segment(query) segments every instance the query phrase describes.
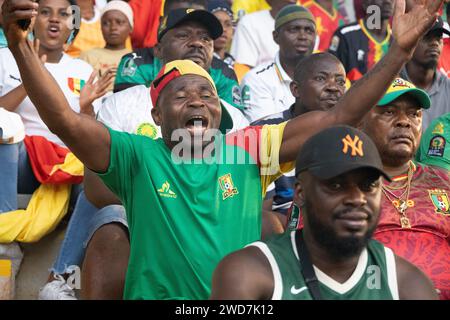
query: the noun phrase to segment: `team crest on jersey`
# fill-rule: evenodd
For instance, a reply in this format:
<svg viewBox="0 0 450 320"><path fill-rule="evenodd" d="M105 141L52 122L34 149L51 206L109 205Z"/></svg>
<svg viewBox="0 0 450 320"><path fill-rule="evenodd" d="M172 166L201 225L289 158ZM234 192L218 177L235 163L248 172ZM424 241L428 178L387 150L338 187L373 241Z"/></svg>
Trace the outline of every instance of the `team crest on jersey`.
<svg viewBox="0 0 450 320"><path fill-rule="evenodd" d="M157 137L158 130L157 130L156 126L150 123L144 123L140 124L136 131L136 134L146 136L151 138L154 139Z"/></svg>
<svg viewBox="0 0 450 320"><path fill-rule="evenodd" d="M440 135L444 134L444 125L440 122L436 124L432 132L432 134L442 134Z"/></svg>
<svg viewBox="0 0 450 320"><path fill-rule="evenodd" d="M69 89L75 94L79 96L82 89L85 84L85 80L84 80L77 78L68 78L68 85Z"/></svg>
<svg viewBox="0 0 450 320"><path fill-rule="evenodd" d="M132 56L128 58L127 59L124 64L124 67L121 72L122 76L134 76L137 69L137 66L134 60L142 57L137 55L136 53L132 53Z"/></svg>
<svg viewBox="0 0 450 320"><path fill-rule="evenodd" d="M334 36L331 41L330 48L328 48L332 51L336 51L338 49L339 43L340 41L338 36Z"/></svg>
<svg viewBox="0 0 450 320"><path fill-rule="evenodd" d="M445 138L439 135L432 137L427 154L428 156L439 157L443 157L446 144Z"/></svg>
<svg viewBox="0 0 450 320"><path fill-rule="evenodd" d="M246 107L250 101L250 89L248 85L244 85L241 92L241 100L244 107Z"/></svg>
<svg viewBox="0 0 450 320"><path fill-rule="evenodd" d="M435 208L435 212L440 214L449 215L450 215L450 208L449 199L447 194L444 190L438 189L434 189L432 190L428 190L430 198Z"/></svg>
<svg viewBox="0 0 450 320"><path fill-rule="evenodd" d="M231 175L230 173L229 173L218 178L221 189L222 191L223 200L238 194L238 189L234 186Z"/></svg>
<svg viewBox="0 0 450 320"><path fill-rule="evenodd" d="M232 89L232 97L233 103L237 105L241 105L242 101L241 100L241 92L240 87L236 85Z"/></svg>

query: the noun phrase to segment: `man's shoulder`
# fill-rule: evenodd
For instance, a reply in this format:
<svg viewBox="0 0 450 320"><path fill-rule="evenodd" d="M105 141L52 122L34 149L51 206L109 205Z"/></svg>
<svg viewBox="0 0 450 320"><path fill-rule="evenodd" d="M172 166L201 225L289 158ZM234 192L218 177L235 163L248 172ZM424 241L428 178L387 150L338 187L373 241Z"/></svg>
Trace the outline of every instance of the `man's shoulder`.
<svg viewBox="0 0 450 320"><path fill-rule="evenodd" d="M242 82L245 83L256 81L260 84L262 80L264 82L266 81L273 82L273 77L277 77L276 70L276 65L275 61L272 61L268 63L267 62L259 65L250 70L244 77Z"/></svg>
<svg viewBox="0 0 450 320"><path fill-rule="evenodd" d="M138 66L149 64L153 64L155 61L154 53L153 48L138 48L122 57L122 61L126 61L133 60L134 64Z"/></svg>
<svg viewBox="0 0 450 320"><path fill-rule="evenodd" d="M290 109L285 110L285 111L269 115L255 121L251 123L252 126L269 125L279 124L286 121L290 120L292 118Z"/></svg>
<svg viewBox="0 0 450 320"><path fill-rule="evenodd" d="M234 82L237 82L237 77L233 69L226 63L220 59L213 57L210 69L210 74L214 81L219 80L222 76Z"/></svg>
<svg viewBox="0 0 450 320"><path fill-rule="evenodd" d="M347 24L338 28L335 33L336 34L340 35L343 37L350 37L355 35L356 34L361 32L362 30L361 26L359 22L355 22L353 23Z"/></svg>

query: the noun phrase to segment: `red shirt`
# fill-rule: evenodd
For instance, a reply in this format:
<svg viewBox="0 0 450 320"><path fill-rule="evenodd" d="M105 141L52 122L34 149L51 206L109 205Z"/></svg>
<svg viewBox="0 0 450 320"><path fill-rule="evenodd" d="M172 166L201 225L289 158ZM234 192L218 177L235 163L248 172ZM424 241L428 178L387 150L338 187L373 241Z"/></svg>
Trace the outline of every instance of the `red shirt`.
<svg viewBox="0 0 450 320"><path fill-rule="evenodd" d="M401 228L400 215L397 210L384 194L382 198L382 208L378 226L374 234L374 238L393 250L395 254L399 255L417 266L429 277L440 292L440 299L450 299L450 247L449 243L450 225L450 180L448 171L435 167L418 164L412 179L409 198L414 204L406 210L406 215L412 224L410 229ZM399 196L405 189L393 193Z"/></svg>
<svg viewBox="0 0 450 320"><path fill-rule="evenodd" d="M153 47L157 42L157 32L158 30L161 12L162 0L130 0L129 3L133 11L134 17L134 27L131 36L132 45L133 49L148 47Z"/></svg>
<svg viewBox="0 0 450 320"><path fill-rule="evenodd" d="M317 33L320 39L318 50L322 52L327 51L330 45L331 39L336 29L341 26L345 24L344 17L333 7L333 15L331 15L324 8L314 1L308 1L303 5L310 10L316 20L316 27Z"/></svg>
<svg viewBox="0 0 450 320"><path fill-rule="evenodd" d="M444 43L439 62L438 67L439 70L441 71L450 78L450 38L445 38L444 37L443 42Z"/></svg>

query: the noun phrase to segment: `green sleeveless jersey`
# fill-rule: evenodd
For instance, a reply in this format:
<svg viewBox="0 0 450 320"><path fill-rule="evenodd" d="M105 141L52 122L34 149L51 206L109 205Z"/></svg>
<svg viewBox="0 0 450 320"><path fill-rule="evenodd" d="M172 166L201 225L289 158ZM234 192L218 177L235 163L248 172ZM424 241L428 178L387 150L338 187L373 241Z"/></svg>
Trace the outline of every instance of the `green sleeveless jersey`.
<svg viewBox="0 0 450 320"><path fill-rule="evenodd" d="M154 140L149 138L110 130L111 142L110 164L107 172L99 175L105 183L121 200L126 210L130 236L130 255L124 292L124 299L209 299L213 271L221 259L228 254L260 239L263 189L280 175L278 156L285 124L275 126L249 127L232 135L222 136L222 144L219 148L226 157L198 159L192 163L180 163L161 139ZM285 165L285 170L292 170L293 162ZM245 135L255 139L244 139Z"/></svg>
<svg viewBox="0 0 450 320"><path fill-rule="evenodd" d="M319 281L319 288L323 299L330 300L398 300L398 293L395 258L391 249L374 240L370 240L366 249L361 253L356 269L345 283L339 283L314 266L315 273ZM256 242L250 245L258 247L267 258L271 266L274 277L274 285L273 300L311 300L312 297L307 287L301 271L295 237L295 230L273 238L266 242Z"/></svg>

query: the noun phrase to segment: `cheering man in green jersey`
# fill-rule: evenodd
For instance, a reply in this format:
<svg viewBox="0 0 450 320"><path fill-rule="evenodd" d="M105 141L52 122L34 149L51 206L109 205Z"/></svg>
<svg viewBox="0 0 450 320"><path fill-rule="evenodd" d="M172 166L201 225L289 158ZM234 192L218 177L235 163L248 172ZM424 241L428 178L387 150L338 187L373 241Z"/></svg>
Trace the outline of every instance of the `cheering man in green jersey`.
<svg viewBox="0 0 450 320"><path fill-rule="evenodd" d="M436 299L437 295L430 281L416 266L393 254L392 250L375 241L370 239L377 225L381 204L381 177L390 178L383 170L383 165L376 146L365 133L347 126L337 126L325 130L309 139L302 148L296 162L296 181L294 201L301 210L304 221L303 229L289 232L265 242L255 242L243 249L226 257L219 265L214 274L212 289L212 299L262 299L305 300L316 299L339 300Z"/></svg>
<svg viewBox="0 0 450 320"><path fill-rule="evenodd" d="M293 169L293 162L300 148L307 139L325 128L338 124L356 125L382 96L412 53L420 38L433 24L442 1L428 0L416 4L412 11L405 13L405 0L398 0L393 25L395 40L390 51L362 80L356 83L331 110L311 112L279 125L248 128L229 135L215 136L214 144L222 147L214 155L201 159L201 154L188 163L186 159L180 161L179 154L186 158L188 152L178 153L180 130L195 138L206 140L211 129L226 129L229 125L229 115L221 106L214 83L207 71L191 61L177 60L165 65L153 82L150 90L153 106L151 112L156 124L161 126L162 139L152 140L145 137L116 132L91 119L73 113L58 86L42 65L27 38L27 31L22 30L17 21L34 17L37 4L30 0L6 0L3 6L4 27L10 49L16 59L27 93L50 130L59 136L71 150L87 167L98 173L111 190L118 195L126 209L130 235L130 255L124 294L125 299L205 299L209 296L213 270L224 256L260 238L261 224L261 205L266 186L283 172ZM228 163L214 157L221 154L234 155ZM203 151L210 150L212 143L204 143ZM242 164L236 160L247 160Z"/></svg>

